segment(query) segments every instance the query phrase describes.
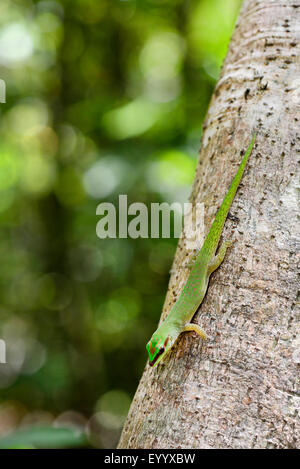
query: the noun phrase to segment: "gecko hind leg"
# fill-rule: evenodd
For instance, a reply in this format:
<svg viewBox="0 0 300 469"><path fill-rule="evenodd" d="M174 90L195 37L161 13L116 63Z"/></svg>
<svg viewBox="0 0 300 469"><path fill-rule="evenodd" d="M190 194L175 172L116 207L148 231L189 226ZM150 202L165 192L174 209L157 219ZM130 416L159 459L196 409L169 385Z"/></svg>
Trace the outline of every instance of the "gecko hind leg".
<svg viewBox="0 0 300 469"><path fill-rule="evenodd" d="M218 251L218 252L209 263L208 266L208 274L210 274L216 270L220 265L223 261L227 250L233 243L233 240L225 240L221 245Z"/></svg>
<svg viewBox="0 0 300 469"><path fill-rule="evenodd" d="M203 340L208 340L209 338L209 337L206 333L201 327L196 324L192 323L189 323L185 325L182 331L183 332L193 331L197 333Z"/></svg>

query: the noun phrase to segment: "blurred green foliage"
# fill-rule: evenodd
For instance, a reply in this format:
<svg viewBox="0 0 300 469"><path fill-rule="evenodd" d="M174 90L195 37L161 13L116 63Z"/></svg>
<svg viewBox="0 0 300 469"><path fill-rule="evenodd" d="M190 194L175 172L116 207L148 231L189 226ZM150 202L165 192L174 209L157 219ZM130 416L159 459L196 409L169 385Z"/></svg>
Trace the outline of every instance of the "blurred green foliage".
<svg viewBox="0 0 300 469"><path fill-rule="evenodd" d="M36 425L22 430L18 430L0 438L0 449L43 449L47 448L50 449L79 447L87 444L86 438L83 432L68 427L66 428L54 428L50 426L42 426Z"/></svg>
<svg viewBox="0 0 300 469"><path fill-rule="evenodd" d="M128 202L187 201L195 170L203 120L228 45L241 0L0 0L0 78L4 79L7 87L7 103L0 105L0 249L1 259L0 282L0 337L7 343L7 364L0 364L0 436L17 427L34 423L49 424L55 419L67 423L85 425L91 446L113 447L116 443L131 400L146 361L145 345L156 326L162 307L177 239L98 239L96 235L96 207L102 201L117 203L119 194L128 194Z"/></svg>

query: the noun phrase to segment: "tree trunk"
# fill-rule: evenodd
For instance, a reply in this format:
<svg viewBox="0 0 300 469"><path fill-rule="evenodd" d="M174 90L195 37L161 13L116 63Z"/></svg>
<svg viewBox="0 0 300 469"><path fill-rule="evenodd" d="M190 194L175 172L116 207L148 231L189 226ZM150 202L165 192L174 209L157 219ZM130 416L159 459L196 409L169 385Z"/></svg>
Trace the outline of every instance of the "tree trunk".
<svg viewBox="0 0 300 469"><path fill-rule="evenodd" d="M300 447L298 414L300 405L299 374L300 348L296 269L297 254L297 214L297 161L300 155L300 0L245 0L222 71L210 104L204 128L202 147L191 198L193 202L204 202L206 234L241 159L241 153L249 144L253 131L257 130L256 143L231 209L231 215L226 222L222 237L237 239L220 268L212 275L206 297L194 319L213 338L206 344L193 333L182 334L166 360L153 369L147 364L132 404L119 444L119 448L289 448ZM180 240L174 263L176 272L172 274L163 314L164 318L183 286L188 272L180 267L185 257L184 241Z"/></svg>

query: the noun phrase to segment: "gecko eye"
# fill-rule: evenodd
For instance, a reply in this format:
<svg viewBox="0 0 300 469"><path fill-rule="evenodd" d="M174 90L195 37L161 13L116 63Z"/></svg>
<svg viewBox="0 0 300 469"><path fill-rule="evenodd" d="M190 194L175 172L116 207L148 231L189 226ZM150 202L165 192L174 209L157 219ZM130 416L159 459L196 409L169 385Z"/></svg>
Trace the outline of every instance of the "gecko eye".
<svg viewBox="0 0 300 469"><path fill-rule="evenodd" d="M158 352L154 358L149 364L151 365L149 366L153 366L161 355L164 353L165 349L166 348L162 346L162 348L161 346Z"/></svg>

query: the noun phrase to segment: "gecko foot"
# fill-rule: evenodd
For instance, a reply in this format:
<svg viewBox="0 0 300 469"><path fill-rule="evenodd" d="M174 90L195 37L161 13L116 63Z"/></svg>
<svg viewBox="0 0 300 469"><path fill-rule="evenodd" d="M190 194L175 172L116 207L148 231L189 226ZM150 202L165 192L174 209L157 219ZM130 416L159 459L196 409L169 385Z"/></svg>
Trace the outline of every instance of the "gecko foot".
<svg viewBox="0 0 300 469"><path fill-rule="evenodd" d="M202 328L196 324L192 323L187 323L189 324L186 324L182 332L194 331L195 332L204 340L209 340L210 338Z"/></svg>

